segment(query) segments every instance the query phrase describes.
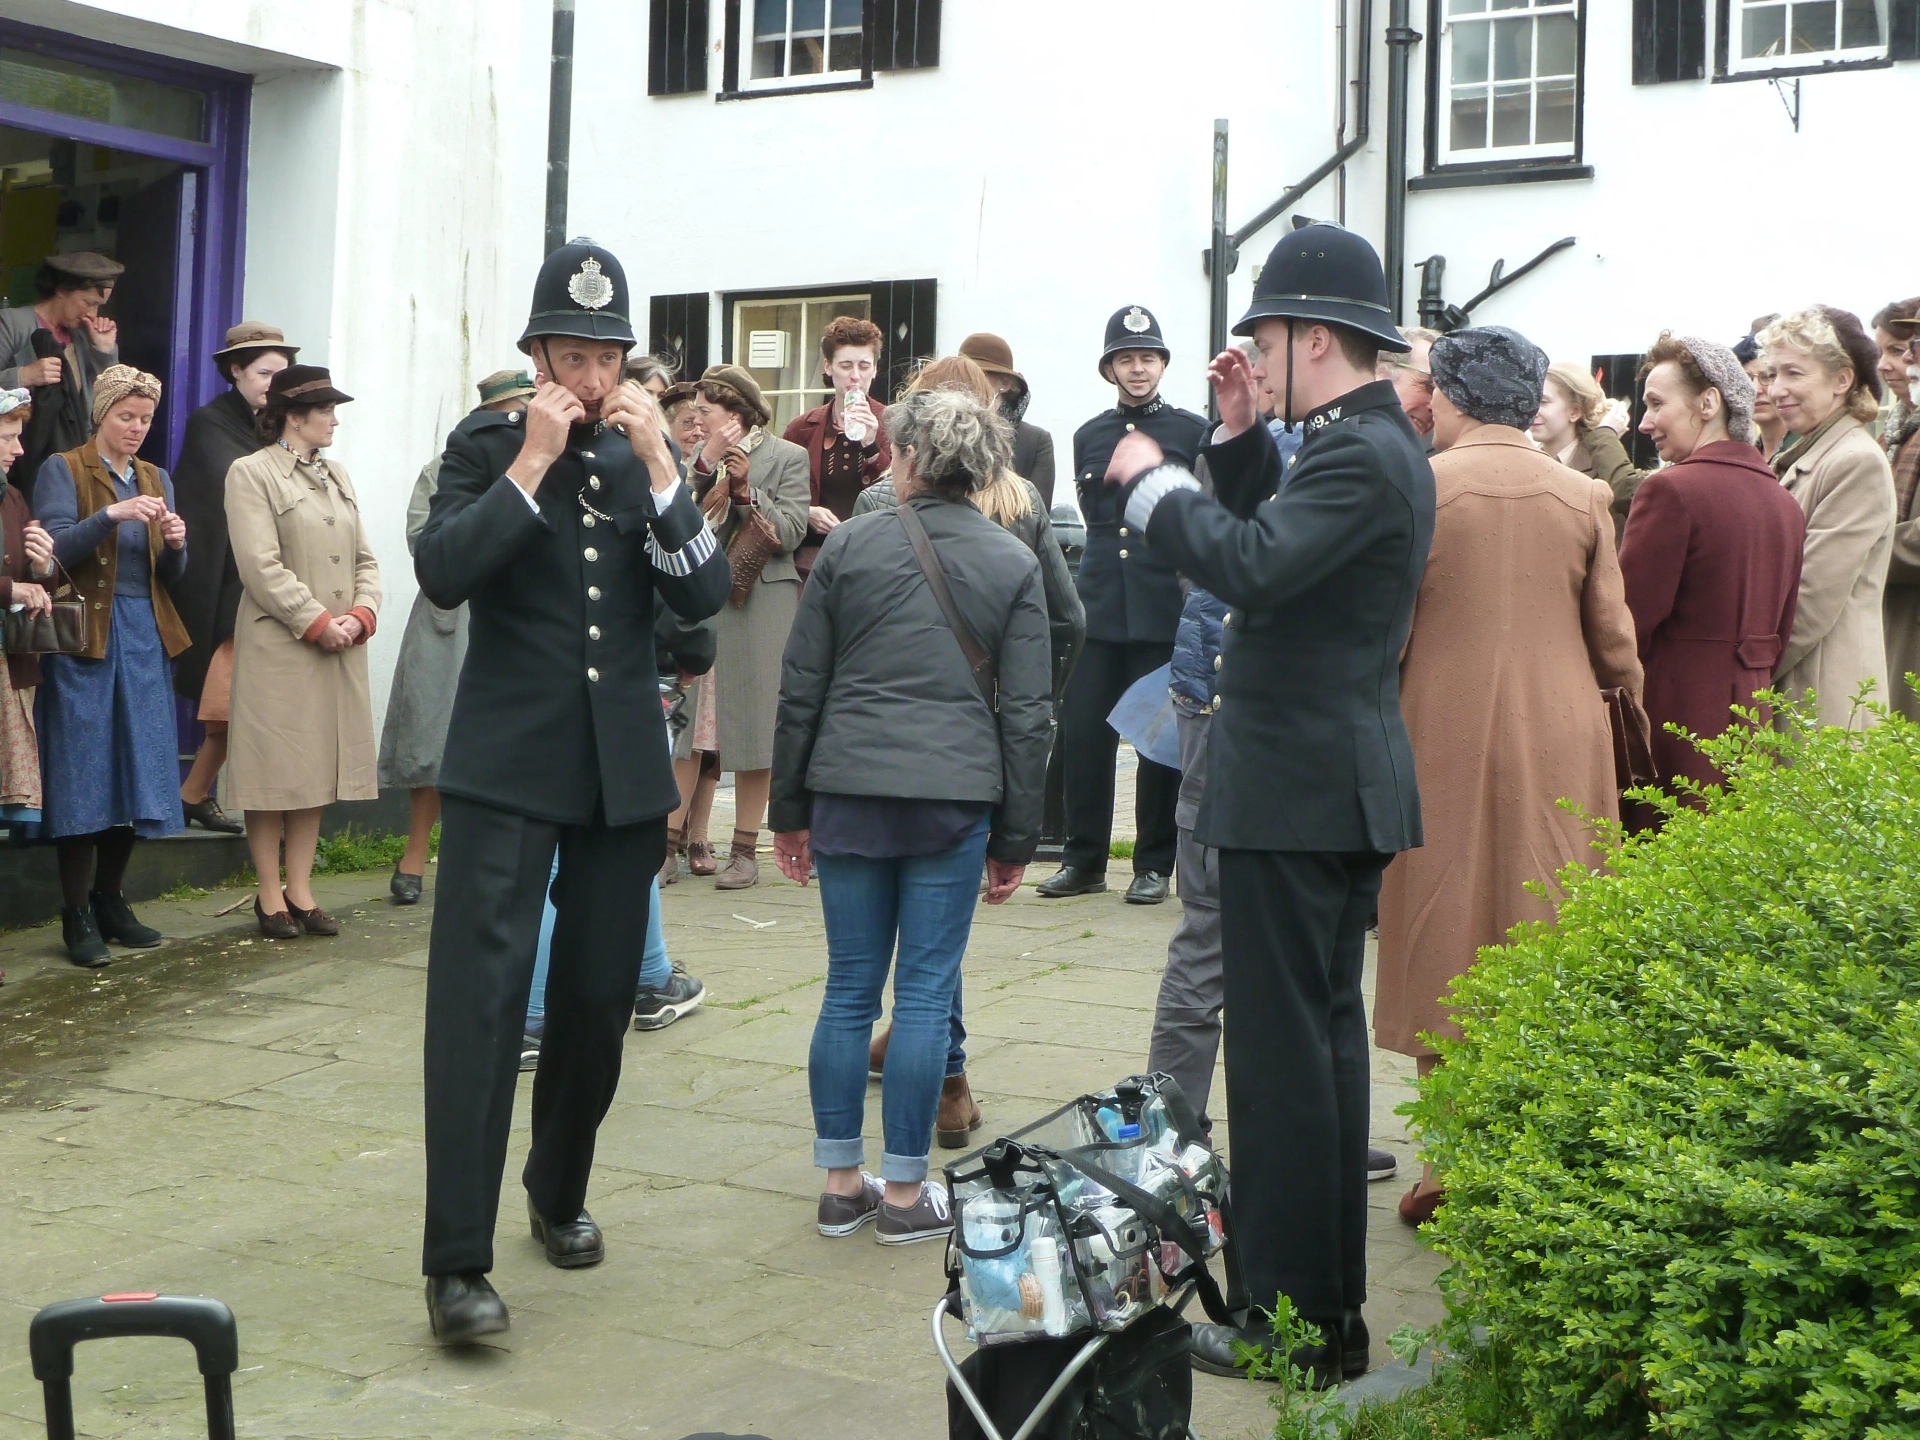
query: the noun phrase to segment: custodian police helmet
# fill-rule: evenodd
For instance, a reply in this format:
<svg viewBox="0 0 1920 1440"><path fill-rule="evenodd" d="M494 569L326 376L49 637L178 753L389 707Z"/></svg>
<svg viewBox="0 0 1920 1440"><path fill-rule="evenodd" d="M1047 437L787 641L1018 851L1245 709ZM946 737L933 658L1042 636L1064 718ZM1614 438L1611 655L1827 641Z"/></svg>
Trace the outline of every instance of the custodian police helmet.
<svg viewBox="0 0 1920 1440"><path fill-rule="evenodd" d="M579 236L546 257L536 278L529 320L518 345L527 354L535 337L560 336L615 342L628 346L636 344L629 317L629 292L622 265L612 253L589 238Z"/></svg>
<svg viewBox="0 0 1920 1440"><path fill-rule="evenodd" d="M1111 382L1106 363L1114 354L1129 350L1157 350L1164 360L1170 360L1170 354L1157 320L1151 312L1136 304L1117 310L1107 323L1104 344L1097 366L1102 379Z"/></svg>
<svg viewBox="0 0 1920 1440"><path fill-rule="evenodd" d="M1366 238L1337 225L1316 222L1293 231L1276 243L1257 279L1250 308L1233 328L1234 335L1251 336L1258 321L1265 318L1296 319L1341 325L1363 333L1391 352L1411 349L1397 329L1388 302L1384 272L1377 254Z"/></svg>

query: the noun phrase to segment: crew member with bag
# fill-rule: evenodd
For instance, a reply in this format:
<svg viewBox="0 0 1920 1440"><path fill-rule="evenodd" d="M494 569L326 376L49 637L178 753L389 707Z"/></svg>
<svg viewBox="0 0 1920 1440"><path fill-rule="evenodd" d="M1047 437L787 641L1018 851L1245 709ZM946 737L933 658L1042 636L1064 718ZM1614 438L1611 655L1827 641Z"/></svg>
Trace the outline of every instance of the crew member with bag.
<svg viewBox="0 0 1920 1440"><path fill-rule="evenodd" d="M1107 481L1129 485L1125 522L1182 572L1226 601L1219 701L1210 732L1210 782L1201 803L1195 838L1219 851L1229 1126L1234 1139L1233 1207L1251 1304L1269 1312L1283 1293L1323 1337L1292 1356L1324 1386L1365 1372L1370 1341L1364 1321L1369 1052L1361 982L1365 936L1387 860L1422 841L1412 750L1399 705L1398 667L1434 528L1433 472L1389 382L1374 380L1378 350L1406 350L1389 309L1381 262L1364 238L1329 223L1298 229L1274 246L1236 333L1256 339L1258 364L1230 348L1209 366L1228 438L1203 450L1215 490L1210 497L1145 434L1130 435L1115 449ZM1241 1373L1235 1339L1260 1349L1271 1341L1257 1318L1249 1329L1196 1325L1192 1361L1210 1373ZM1273 435L1259 420L1259 389L1269 390L1283 419L1304 421L1304 443L1284 477Z"/></svg>
<svg viewBox="0 0 1920 1440"><path fill-rule="evenodd" d="M621 376L632 336L625 273L611 252L583 238L558 249L542 263L520 348L536 362L538 391L525 413L475 412L451 433L415 561L422 592L443 610L468 605L470 639L438 779L443 799L438 895L430 942L425 1026L426 1220L423 1261L429 1317L442 1343L464 1343L510 1327L507 1309L488 1281L532 969L553 859L559 853L544 1042L533 1084L531 1149L524 1173L531 1229L554 1265L571 1269L604 1259L603 1237L584 1207L596 1133L617 1087L625 1032L633 1010L648 916L643 880L662 867L666 817L678 803L659 696L653 629L655 593L686 619L706 619L726 603L732 584L728 562L680 478L651 397Z"/></svg>

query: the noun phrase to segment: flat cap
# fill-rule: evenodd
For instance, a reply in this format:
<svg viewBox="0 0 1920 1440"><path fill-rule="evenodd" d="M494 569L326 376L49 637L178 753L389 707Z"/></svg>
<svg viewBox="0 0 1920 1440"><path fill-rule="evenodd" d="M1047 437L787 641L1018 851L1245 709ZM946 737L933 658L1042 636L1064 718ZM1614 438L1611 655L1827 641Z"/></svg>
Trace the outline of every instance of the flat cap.
<svg viewBox="0 0 1920 1440"><path fill-rule="evenodd" d="M55 272L85 281L101 282L112 281L124 273L126 266L98 252L82 251L45 257L44 264Z"/></svg>

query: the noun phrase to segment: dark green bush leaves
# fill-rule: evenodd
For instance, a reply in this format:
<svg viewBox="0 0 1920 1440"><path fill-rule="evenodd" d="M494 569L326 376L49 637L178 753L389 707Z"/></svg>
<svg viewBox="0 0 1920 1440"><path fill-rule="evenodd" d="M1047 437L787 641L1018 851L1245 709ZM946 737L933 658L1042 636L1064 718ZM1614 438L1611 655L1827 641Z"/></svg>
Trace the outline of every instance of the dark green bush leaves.
<svg viewBox="0 0 1920 1440"><path fill-rule="evenodd" d="M1411 1109L1450 1192L1429 1234L1455 1262L1448 1286L1456 1330L1484 1323L1538 1436L1920 1438L1920 869L1920 728L1893 716L1870 730L1733 733L1703 746L1731 778L1703 812L1677 808L1658 837L1619 839L1607 874L1570 869L1557 925L1524 927L1454 986L1466 1039L1440 1045L1446 1059Z"/></svg>

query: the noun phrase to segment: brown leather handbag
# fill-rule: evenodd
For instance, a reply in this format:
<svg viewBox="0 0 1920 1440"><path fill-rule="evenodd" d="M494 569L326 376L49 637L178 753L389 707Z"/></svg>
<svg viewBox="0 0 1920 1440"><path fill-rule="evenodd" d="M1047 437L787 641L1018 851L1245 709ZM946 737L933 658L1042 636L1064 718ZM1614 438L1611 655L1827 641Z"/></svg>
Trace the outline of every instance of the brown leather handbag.
<svg viewBox="0 0 1920 1440"><path fill-rule="evenodd" d="M1631 787L1655 783L1657 774L1651 748L1651 725L1644 709L1623 688L1611 687L1600 691L1607 710L1613 745L1617 788L1623 791Z"/></svg>
<svg viewBox="0 0 1920 1440"><path fill-rule="evenodd" d="M50 613L30 614L23 610L6 612L4 619L4 650L8 655L83 654L86 648L85 602L77 597L70 575L55 561L55 572L62 579L55 596L65 593L66 599L53 599Z"/></svg>
<svg viewBox="0 0 1920 1440"><path fill-rule="evenodd" d="M761 573L779 546L779 535L771 522L755 504L739 511L739 521L733 537L729 540L726 552L732 575L731 603L737 609L745 606Z"/></svg>

